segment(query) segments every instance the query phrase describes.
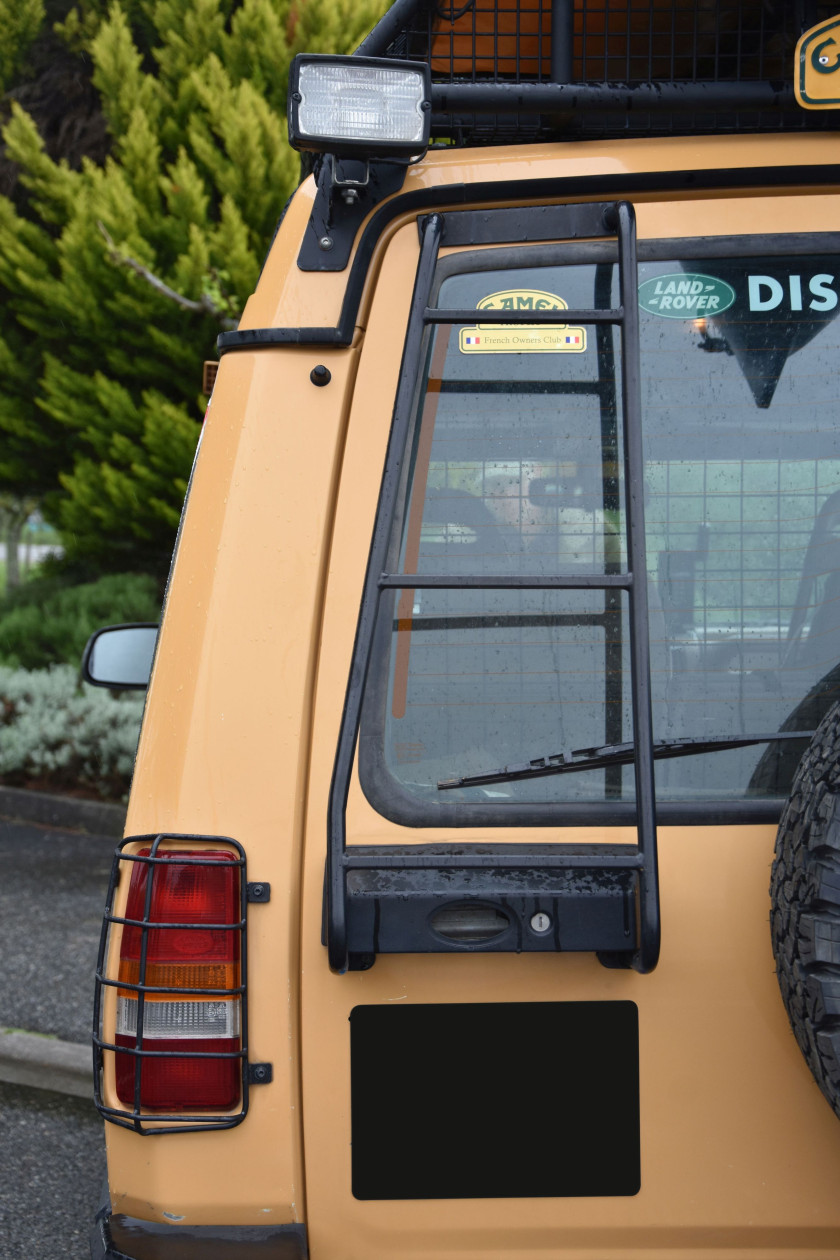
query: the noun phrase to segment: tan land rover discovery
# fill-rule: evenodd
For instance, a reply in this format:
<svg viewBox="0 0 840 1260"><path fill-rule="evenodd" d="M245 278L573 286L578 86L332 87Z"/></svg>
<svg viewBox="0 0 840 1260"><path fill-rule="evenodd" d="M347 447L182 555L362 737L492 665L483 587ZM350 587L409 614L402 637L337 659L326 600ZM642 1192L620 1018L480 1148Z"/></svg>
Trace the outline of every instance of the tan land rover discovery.
<svg viewBox="0 0 840 1260"><path fill-rule="evenodd" d="M840 572L840 14L807 0L397 0L354 57L299 56L290 77L289 132L312 170L287 208L239 330L221 335L221 361L187 499L161 628L106 628L88 645L86 677L106 685L145 685L155 650L125 839L117 851L96 983L96 1101L107 1122L109 1186L91 1238L94 1260L567 1260L840 1257Z"/></svg>

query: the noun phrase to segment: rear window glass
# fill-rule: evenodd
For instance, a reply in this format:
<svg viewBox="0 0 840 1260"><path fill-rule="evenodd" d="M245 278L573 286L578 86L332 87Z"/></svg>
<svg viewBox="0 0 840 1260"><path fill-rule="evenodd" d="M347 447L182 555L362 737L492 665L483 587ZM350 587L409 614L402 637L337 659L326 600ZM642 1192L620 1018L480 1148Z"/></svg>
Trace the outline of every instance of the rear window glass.
<svg viewBox="0 0 840 1260"><path fill-rule="evenodd" d="M659 260L639 264L647 567L655 740L811 730L840 690L840 406L837 385L840 256L774 256ZM433 329L425 352L394 559L397 572L473 576L625 572L626 568L619 334L609 326L482 326L482 308L558 309L617 305L617 269L611 261L487 269L451 273L439 285L438 306L477 309L474 324ZM404 589L382 600L377 653L361 726L362 785L378 809L399 818L401 801L422 802L431 822L442 803L499 805L499 821L516 804L633 801L633 767L617 767L440 793L437 782L539 757L631 739L628 598L619 590L417 590L407 578ZM785 795L803 745L772 744L656 762L659 803L759 799Z"/></svg>

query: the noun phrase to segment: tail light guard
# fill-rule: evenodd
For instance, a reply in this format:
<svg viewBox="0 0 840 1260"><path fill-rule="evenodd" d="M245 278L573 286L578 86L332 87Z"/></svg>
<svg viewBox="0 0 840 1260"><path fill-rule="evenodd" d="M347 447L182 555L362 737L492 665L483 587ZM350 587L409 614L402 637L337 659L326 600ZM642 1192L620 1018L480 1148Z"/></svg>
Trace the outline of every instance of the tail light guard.
<svg viewBox="0 0 840 1260"><path fill-rule="evenodd" d="M115 849L96 967L93 1033L94 1102L105 1120L143 1135L228 1129L241 1123L248 1111L250 1086L272 1081L272 1064L249 1062L246 923L249 902L267 903L271 886L247 881L245 851L239 843L228 837L165 833L126 837ZM116 989L113 1040L104 1038L106 990ZM119 1107L110 1105L104 1097L104 1075L111 1055ZM130 880L124 913L115 914L115 898L124 871Z"/></svg>

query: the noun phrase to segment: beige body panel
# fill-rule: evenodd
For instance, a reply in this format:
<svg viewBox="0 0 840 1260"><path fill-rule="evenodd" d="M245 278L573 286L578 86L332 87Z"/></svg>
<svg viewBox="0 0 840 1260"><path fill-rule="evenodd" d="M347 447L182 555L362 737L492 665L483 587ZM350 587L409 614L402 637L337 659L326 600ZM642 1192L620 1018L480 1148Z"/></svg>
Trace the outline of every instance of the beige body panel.
<svg viewBox="0 0 840 1260"><path fill-rule="evenodd" d="M779 995L768 933L768 886L775 831L772 827L661 828L659 841L664 952L653 975L605 970L591 957L546 955L379 957L371 971L334 976L325 968L318 936L327 794L354 629L342 613L359 598L389 417L383 407L378 435L373 431L377 397L392 364L394 390L401 342L394 326L404 323L418 249L416 231L407 227L393 237L376 292L393 294L393 301L373 304L360 363L337 508L315 716L303 906L303 1086L310 1238L315 1258L423 1257L691 1255L804 1254L809 1246L840 1256L840 1210L835 1189L840 1172L840 1132L795 1044ZM641 1040L642 1190L632 1199L549 1199L361 1203L350 1195L349 1012L358 1004L389 1002L507 1002L628 999L638 1003ZM840 227L840 204L835 198L742 199L673 208L657 201L638 207L640 235L658 236L678 218L679 236L771 231L784 211L812 232ZM355 782L347 811L347 844L426 843L454 837L451 831L402 828L376 814ZM457 830L457 840L538 841L545 835L528 829ZM562 832L567 841L632 841L632 833L597 828ZM457 1116L447 1139L458 1142Z"/></svg>
<svg viewBox="0 0 840 1260"><path fill-rule="evenodd" d="M304 1101L310 1239L314 1255L352 1260L373 1256L457 1257L551 1255L700 1254L767 1254L775 1246L797 1256L811 1245L840 1256L840 1230L836 1189L840 1168L837 1123L799 1054L779 998L767 930L767 880L773 837L769 828L662 830L660 864L663 917L663 957L653 976L606 970L588 956L380 957L371 972L338 977L319 974L316 947L304 948ZM358 1003L621 1000L638 1003L641 1037L642 1190L635 1198L360 1202L350 1196L349 1011ZM455 1115L444 1141L459 1142Z"/></svg>
<svg viewBox="0 0 840 1260"><path fill-rule="evenodd" d="M251 1058L274 1063L274 1084L253 1091L246 1121L229 1131L150 1139L107 1125L113 1210L155 1221L245 1225L306 1221L312 1260L435 1260L542 1256L840 1256L840 1127L802 1060L778 994L768 930L772 826L662 828L663 959L653 975L606 970L588 955L381 956L369 972L332 975L320 940L327 796L418 251L415 219L406 215L387 228L370 267L354 347L239 350L222 360L188 502L143 729L128 822L128 835L165 831L235 837L246 849L249 878L272 883L271 903L249 908L249 1007ZM350 1195L349 1012L357 1003L631 999L640 1007L642 1190L634 1198L360 1202ZM828 137L637 141L434 154L408 172L405 190L477 181L828 162ZM641 237L840 230L840 197L763 189L735 195L634 196ZM348 274L299 272L295 259L313 199L310 180L291 204L242 327L336 325ZM414 843L452 834L398 827L374 812L354 782L348 809L348 843ZM540 839L539 832L487 830L457 833L460 840ZM564 833L562 839L630 839L629 833L597 829ZM315 388L308 374L320 362L333 374L329 387Z"/></svg>
<svg viewBox="0 0 840 1260"><path fill-rule="evenodd" d="M107 1125L113 1209L147 1219L260 1224L304 1219L298 1087L299 867L311 694L317 657L325 546L341 451L345 401L357 356L353 349L318 357L310 349L230 356L220 374L202 442L150 694L127 825L127 834L172 832L232 836L246 847L249 878L271 882L272 902L249 915L250 980L264 996L250 1006L251 1057L274 1063L273 1086L254 1093L246 1125L212 1135L186 1134L156 1142ZM319 361L329 362L335 385L333 392L313 386L308 374ZM294 527L295 545L277 546Z"/></svg>

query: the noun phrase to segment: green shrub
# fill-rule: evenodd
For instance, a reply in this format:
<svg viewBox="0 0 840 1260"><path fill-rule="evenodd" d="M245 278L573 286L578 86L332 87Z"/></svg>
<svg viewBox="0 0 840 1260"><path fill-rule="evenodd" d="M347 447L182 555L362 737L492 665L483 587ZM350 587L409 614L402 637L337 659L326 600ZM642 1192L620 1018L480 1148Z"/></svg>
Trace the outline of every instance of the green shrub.
<svg viewBox="0 0 840 1260"><path fill-rule="evenodd" d="M8 785L37 788L58 793L71 791L113 800L125 799L130 783L145 696L132 692L117 696L79 683L77 670L68 665L58 665L46 670L30 671L0 667L0 781Z"/></svg>
<svg viewBox="0 0 840 1260"><path fill-rule="evenodd" d="M145 574L116 574L102 577L95 581L68 587L60 576L55 575L27 582L0 603L0 665L28 669L42 669L54 664L69 664L78 667L84 647L91 633L103 625L137 621L155 622L159 619L160 607L155 579Z"/></svg>

